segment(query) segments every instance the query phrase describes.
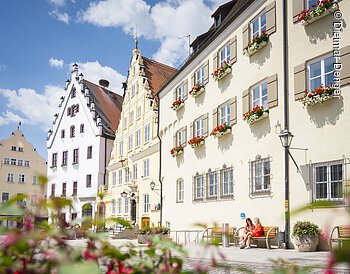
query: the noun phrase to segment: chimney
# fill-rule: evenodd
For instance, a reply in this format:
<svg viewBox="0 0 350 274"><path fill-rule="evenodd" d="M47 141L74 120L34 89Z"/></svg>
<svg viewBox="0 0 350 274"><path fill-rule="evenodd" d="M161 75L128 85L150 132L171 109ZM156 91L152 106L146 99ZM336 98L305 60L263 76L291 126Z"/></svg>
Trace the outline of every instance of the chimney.
<svg viewBox="0 0 350 274"><path fill-rule="evenodd" d="M73 78L73 77L78 78L78 67L77 63L74 63L72 66L72 72L71 70L72 75L72 80Z"/></svg>
<svg viewBox="0 0 350 274"><path fill-rule="evenodd" d="M99 85L103 87L108 88L109 86L109 81L105 79L100 79L99 81Z"/></svg>

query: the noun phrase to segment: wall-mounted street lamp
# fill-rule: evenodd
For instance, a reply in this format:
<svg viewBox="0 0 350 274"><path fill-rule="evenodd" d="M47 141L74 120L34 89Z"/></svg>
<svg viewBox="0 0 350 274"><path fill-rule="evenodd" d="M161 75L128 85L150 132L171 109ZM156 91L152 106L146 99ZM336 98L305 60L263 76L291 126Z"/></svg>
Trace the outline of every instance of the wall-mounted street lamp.
<svg viewBox="0 0 350 274"><path fill-rule="evenodd" d="M292 140L294 136L288 129L284 129L279 135L281 143L284 148L289 148L291 144Z"/></svg>
<svg viewBox="0 0 350 274"><path fill-rule="evenodd" d="M156 187L156 183L152 180L150 183L150 189L160 196L160 221L159 223L161 227L162 225L162 213L163 203L162 186L162 182L160 182L160 191L160 195L157 191L156 193L156 190L159 190L159 189L154 188Z"/></svg>
<svg viewBox="0 0 350 274"><path fill-rule="evenodd" d="M155 182L153 181L151 181L150 186L151 190L154 191L155 189Z"/></svg>
<svg viewBox="0 0 350 274"><path fill-rule="evenodd" d="M126 198L128 196L128 192L127 194L126 190L123 190L123 192L121 192L121 196L124 198Z"/></svg>

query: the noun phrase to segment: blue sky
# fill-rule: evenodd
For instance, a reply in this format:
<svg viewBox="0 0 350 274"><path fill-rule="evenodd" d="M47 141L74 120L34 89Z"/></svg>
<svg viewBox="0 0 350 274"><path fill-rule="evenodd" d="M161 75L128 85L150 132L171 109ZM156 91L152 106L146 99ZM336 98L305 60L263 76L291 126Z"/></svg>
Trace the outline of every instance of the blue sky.
<svg viewBox="0 0 350 274"><path fill-rule="evenodd" d="M0 140L7 138L17 126L18 122L22 121L22 129L28 139L37 149L42 156L46 158L46 132L49 128L65 82L69 77L69 70L72 63L77 62L86 79L96 81L102 77L109 80L114 91L121 93L121 83L126 77L132 50L134 48L133 35L136 26L139 37L139 46L143 55L174 66L178 65L186 57L188 44L186 39L179 38L189 33L192 40L198 35L208 29L212 22L210 15L224 0L165 0L161 1L139 0L105 0L101 1L75 0L6 0L0 2L0 34L1 38L0 49Z"/></svg>

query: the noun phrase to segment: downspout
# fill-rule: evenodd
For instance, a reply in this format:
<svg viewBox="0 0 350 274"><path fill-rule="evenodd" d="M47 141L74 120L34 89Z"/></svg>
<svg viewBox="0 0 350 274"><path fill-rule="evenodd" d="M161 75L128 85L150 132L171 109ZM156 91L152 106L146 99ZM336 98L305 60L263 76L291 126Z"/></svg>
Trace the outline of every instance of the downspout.
<svg viewBox="0 0 350 274"><path fill-rule="evenodd" d="M160 102L159 93L155 96L157 96L158 102L157 123L157 135L159 142L159 174L160 192L160 227L162 227L162 223L163 205L163 186L162 179L161 175L162 175L161 169L162 165L162 141L159 135L159 131L160 115Z"/></svg>
<svg viewBox="0 0 350 274"><path fill-rule="evenodd" d="M284 79L283 83L284 95L284 129L287 130L289 129L289 78L288 71L289 73L288 52L288 7L287 9L288 2L287 0L283 0L283 45L283 75ZM289 182L289 147L287 146L284 150L284 159L285 191L285 248L287 249L289 248L290 230L290 204L289 199L290 195L289 190L290 183Z"/></svg>
<svg viewBox="0 0 350 274"><path fill-rule="evenodd" d="M107 165L106 167L107 157L107 139L105 136L104 140L105 138L105 155L104 159L105 157L104 162L104 177L103 182L105 188L106 186L106 172L107 168L106 170Z"/></svg>

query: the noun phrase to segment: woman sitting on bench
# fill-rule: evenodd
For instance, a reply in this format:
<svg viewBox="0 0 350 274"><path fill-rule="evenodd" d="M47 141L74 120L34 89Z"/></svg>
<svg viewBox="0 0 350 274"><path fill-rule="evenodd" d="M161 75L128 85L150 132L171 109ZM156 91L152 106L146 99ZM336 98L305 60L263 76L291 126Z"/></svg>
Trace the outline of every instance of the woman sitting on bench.
<svg viewBox="0 0 350 274"><path fill-rule="evenodd" d="M247 232L243 239L240 243L240 248L243 249L243 248L248 249L250 248L251 238L254 237L261 237L263 232L263 228L258 217L257 217L255 218L254 219L255 226L254 229L251 231Z"/></svg>

